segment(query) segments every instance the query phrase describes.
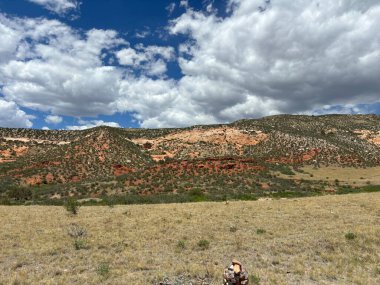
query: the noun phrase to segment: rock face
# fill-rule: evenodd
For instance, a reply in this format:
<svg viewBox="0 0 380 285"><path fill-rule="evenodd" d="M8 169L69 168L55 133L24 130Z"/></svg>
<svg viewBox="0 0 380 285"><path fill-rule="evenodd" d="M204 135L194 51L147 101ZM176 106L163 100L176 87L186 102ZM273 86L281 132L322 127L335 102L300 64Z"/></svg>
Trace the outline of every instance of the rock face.
<svg viewBox="0 0 380 285"><path fill-rule="evenodd" d="M355 130L354 133L358 135L358 137L364 140L366 140L378 146L380 146L380 131L364 130Z"/></svg>
<svg viewBox="0 0 380 285"><path fill-rule="evenodd" d="M256 135L251 135L241 130L231 127L216 127L218 128L208 129L195 128L187 131L182 131L170 134L163 137L151 140L145 140L145 142L149 142L154 146L165 141L177 141L181 143L194 144L199 142L203 142L217 145L230 144L234 145L239 148L245 145L255 145L261 141L265 140L267 137L267 135L258 130ZM141 142L137 139L132 141L136 143Z"/></svg>
<svg viewBox="0 0 380 285"><path fill-rule="evenodd" d="M152 154L152 158L156 161L164 160L167 158L191 159L203 157L208 157L213 155L217 156L234 155L243 155L243 148L249 146L254 146L261 142L265 141L268 137L268 135L259 130L251 133L232 127L227 126L225 127L218 127L210 129L196 128L189 130L179 131L160 137L151 139L147 138L143 138L131 139L134 143L139 145L144 148L149 144L149 150Z"/></svg>

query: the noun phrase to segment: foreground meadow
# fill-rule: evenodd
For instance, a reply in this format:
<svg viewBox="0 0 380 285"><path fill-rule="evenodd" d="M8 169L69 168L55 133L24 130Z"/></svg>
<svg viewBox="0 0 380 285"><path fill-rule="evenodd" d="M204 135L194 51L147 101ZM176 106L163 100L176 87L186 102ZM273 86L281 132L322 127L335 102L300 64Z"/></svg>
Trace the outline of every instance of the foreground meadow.
<svg viewBox="0 0 380 285"><path fill-rule="evenodd" d="M0 284L158 284L167 276L174 284L189 284L190 280L212 284L221 284L221 276L223 269L234 256L245 264L251 278L251 284L380 284L380 193L360 194L293 199L266 200L243 202L217 203L212 202L204 203L102 207L81 207L77 216L72 216L63 207L43 206L0 206Z"/></svg>

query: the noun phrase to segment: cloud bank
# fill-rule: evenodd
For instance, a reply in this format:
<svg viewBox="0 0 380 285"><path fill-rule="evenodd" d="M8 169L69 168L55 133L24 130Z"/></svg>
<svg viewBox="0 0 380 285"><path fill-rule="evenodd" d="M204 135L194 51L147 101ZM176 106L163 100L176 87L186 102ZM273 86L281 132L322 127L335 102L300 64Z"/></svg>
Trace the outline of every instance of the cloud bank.
<svg viewBox="0 0 380 285"><path fill-rule="evenodd" d="M359 105L379 103L380 75L380 3L374 0L354 1L321 1L281 0L273 1L251 0L229 0L225 17L218 16L217 11L208 5L207 11L194 11L185 0L181 5L187 11L169 23L167 30L172 37L185 36L186 40L176 47L148 46L140 45L132 46L115 31L95 29L83 32L78 31L59 21L42 19L24 19L0 15L0 42L7 43L0 47L0 84L3 103L15 108L24 107L60 116L93 117L100 115L111 115L117 112L132 112L143 127L168 127L227 122L242 118L257 117L282 113L327 113L337 109L353 113L362 111ZM179 79L169 78L167 63L177 61L182 75ZM23 126L31 125L30 120L24 112ZM0 118L0 124L5 126L10 123Z"/></svg>
<svg viewBox="0 0 380 285"><path fill-rule="evenodd" d="M185 75L180 84L192 83L196 86L190 96L192 101L202 106L219 121L228 121L244 116L251 117L279 113L293 113L309 111L320 108L324 105L371 103L379 100L380 82L377 77L380 72L380 35L375 31L380 23L380 7L377 1L288 1L284 0L272 1L234 0L229 2L233 10L229 17L222 19L215 16L189 10L171 24L171 32L175 34L182 33L188 35L194 42L182 45L183 56L179 58L181 69Z"/></svg>

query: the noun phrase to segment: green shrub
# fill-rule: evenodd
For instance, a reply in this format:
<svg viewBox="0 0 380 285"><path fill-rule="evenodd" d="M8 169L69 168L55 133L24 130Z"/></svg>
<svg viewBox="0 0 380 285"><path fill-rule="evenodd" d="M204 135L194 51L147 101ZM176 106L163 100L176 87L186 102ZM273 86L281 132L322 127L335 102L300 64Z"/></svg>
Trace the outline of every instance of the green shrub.
<svg viewBox="0 0 380 285"><path fill-rule="evenodd" d="M285 175L287 175L291 176L295 175L295 174L292 169L289 166L283 165L279 166L277 166L279 172Z"/></svg>
<svg viewBox="0 0 380 285"><path fill-rule="evenodd" d="M186 244L184 240L180 240L178 241L176 246L178 250L182 250L186 249Z"/></svg>
<svg viewBox="0 0 380 285"><path fill-rule="evenodd" d="M79 210L80 205L76 198L71 197L67 199L64 205L65 209L69 212L74 215L77 215Z"/></svg>
<svg viewBox="0 0 380 285"><path fill-rule="evenodd" d="M376 192L380 192L380 185L368 185L370 186L365 186L361 188L360 189L361 192L369 192L367 193Z"/></svg>
<svg viewBox="0 0 380 285"><path fill-rule="evenodd" d="M103 204L104 202L108 207L113 208L114 208L116 202L114 201L116 200L112 198L114 197L106 197L101 200L103 200Z"/></svg>
<svg viewBox="0 0 380 285"><path fill-rule="evenodd" d="M210 242L207 240L203 239L199 241L198 240L197 246L198 244L199 249L204 250L208 249L210 246Z"/></svg>
<svg viewBox="0 0 380 285"><path fill-rule="evenodd" d="M7 197L1 197L0 200L0 205L11 205L11 202L9 198Z"/></svg>
<svg viewBox="0 0 380 285"><path fill-rule="evenodd" d="M97 274L103 277L108 277L109 275L110 268L108 263L107 262L103 262L99 264L96 269Z"/></svg>
<svg viewBox="0 0 380 285"><path fill-rule="evenodd" d="M353 240L357 237L355 233L349 232L345 234L345 238L348 240Z"/></svg>
<svg viewBox="0 0 380 285"><path fill-rule="evenodd" d="M261 234L263 234L267 232L263 229L260 228L256 230L256 233L260 235Z"/></svg>
<svg viewBox="0 0 380 285"><path fill-rule="evenodd" d="M84 239L79 238L75 239L73 244L75 249L78 250L84 249L88 249L88 247L87 243L85 239Z"/></svg>
<svg viewBox="0 0 380 285"><path fill-rule="evenodd" d="M237 227L235 226L230 226L230 230L229 228L230 232L236 232L237 231Z"/></svg>
<svg viewBox="0 0 380 285"><path fill-rule="evenodd" d="M23 201L32 199L33 194L30 188L22 187L20 188L11 188L8 193L8 197L13 199L17 201Z"/></svg>
<svg viewBox="0 0 380 285"><path fill-rule="evenodd" d="M197 188L196 188L189 190L190 201L193 202L199 202L206 201L207 199L207 198L204 193L203 193L201 189Z"/></svg>
<svg viewBox="0 0 380 285"><path fill-rule="evenodd" d="M259 285L260 283L260 278L254 274L251 274L249 277L252 282L253 285Z"/></svg>

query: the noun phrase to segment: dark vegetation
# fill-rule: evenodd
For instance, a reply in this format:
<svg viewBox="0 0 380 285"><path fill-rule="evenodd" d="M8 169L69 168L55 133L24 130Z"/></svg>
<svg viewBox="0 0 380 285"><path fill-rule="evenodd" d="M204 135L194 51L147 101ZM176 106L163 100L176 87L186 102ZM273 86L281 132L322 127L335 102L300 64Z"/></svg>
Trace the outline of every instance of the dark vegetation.
<svg viewBox="0 0 380 285"><path fill-rule="evenodd" d="M157 203L211 201L226 201L231 199L252 200L262 197L280 198L285 197L299 197L324 194L329 182L313 181L298 181L294 179L284 179L272 173L279 173L292 177L305 165L311 165L317 168L331 165L360 168L380 166L380 145L373 139L380 139L380 117L375 115L355 115L299 116L281 115L255 120L243 120L227 125L196 126L182 129L122 129L103 127L82 131L52 131L25 129L0 129L0 204L64 204L68 197L74 197L83 204L103 204L111 206L118 203ZM204 140L201 134L198 140L190 142L169 135L200 131L232 128L254 139L263 132L267 138L254 145L240 145L226 139L220 143ZM380 191L380 186L368 185L363 187L341 186L339 180L332 184L337 194ZM153 160L154 155L163 155L162 161ZM144 143L136 143L139 139L148 140Z"/></svg>

